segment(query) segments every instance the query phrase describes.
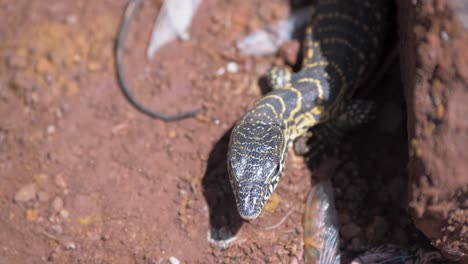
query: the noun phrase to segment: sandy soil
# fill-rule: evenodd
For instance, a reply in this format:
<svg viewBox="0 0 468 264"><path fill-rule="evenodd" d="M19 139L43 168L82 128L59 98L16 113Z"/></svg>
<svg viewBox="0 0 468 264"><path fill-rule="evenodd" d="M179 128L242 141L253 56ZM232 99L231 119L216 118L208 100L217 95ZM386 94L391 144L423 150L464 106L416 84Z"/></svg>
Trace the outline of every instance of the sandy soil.
<svg viewBox="0 0 468 264"><path fill-rule="evenodd" d="M169 257L175 257L183 263L302 263L302 235L301 218L311 176L319 166L306 166L302 158L293 155L276 193L259 219L249 223L242 222L235 210L224 163L230 128L251 103L262 95L261 77L269 66L284 63L280 57L270 56L255 58L239 55L234 46L235 39L288 14L289 3L285 0L268 2L232 0L220 1L204 0L191 28L191 39L186 42L177 41L165 47L148 61L144 54L152 25L160 5L160 1L146 1L131 30L125 61L127 75L134 89L146 104L170 114L202 105L207 109L194 118L168 124L143 116L132 108L119 91L115 77L112 52L114 38L126 1L40 1L0 1L0 73L0 263L169 263ZM401 246L426 247L428 243L414 227L406 209L406 172L407 154L405 106L396 65L372 96L379 104L377 121L353 133L341 144L340 154L324 160L338 165L333 177L345 259L373 246L392 242ZM238 64L238 72L220 74L230 61ZM225 250L223 240L234 236L236 240ZM284 223L271 229L286 216Z"/></svg>

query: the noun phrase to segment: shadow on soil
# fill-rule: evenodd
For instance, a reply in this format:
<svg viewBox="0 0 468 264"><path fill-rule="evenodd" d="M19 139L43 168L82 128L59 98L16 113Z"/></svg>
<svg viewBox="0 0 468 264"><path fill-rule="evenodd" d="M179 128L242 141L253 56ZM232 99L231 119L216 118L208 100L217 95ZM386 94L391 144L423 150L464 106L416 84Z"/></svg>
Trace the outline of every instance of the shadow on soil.
<svg viewBox="0 0 468 264"><path fill-rule="evenodd" d="M233 193L229 181L227 167L227 155L229 140L232 129L231 127L218 141L211 152L208 160L205 174L202 181L203 193L209 207L210 223L210 239L215 242L221 242L232 238L239 230L243 222L242 218L238 214Z"/></svg>
<svg viewBox="0 0 468 264"><path fill-rule="evenodd" d="M233 193L229 181L227 167L227 154L230 137L233 127L231 127L217 142L210 153L202 183L203 189L203 194L208 204L210 217L210 238L213 242L222 244L225 241L235 236L245 221L238 214ZM271 91L265 75L258 79L258 85L263 96Z"/></svg>

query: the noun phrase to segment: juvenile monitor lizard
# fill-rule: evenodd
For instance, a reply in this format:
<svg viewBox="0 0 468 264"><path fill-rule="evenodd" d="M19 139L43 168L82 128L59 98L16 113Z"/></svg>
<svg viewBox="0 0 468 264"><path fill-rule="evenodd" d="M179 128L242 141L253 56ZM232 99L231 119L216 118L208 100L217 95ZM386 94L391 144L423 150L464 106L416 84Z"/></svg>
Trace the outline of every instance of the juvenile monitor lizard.
<svg viewBox="0 0 468 264"><path fill-rule="evenodd" d="M273 90L254 104L236 124L232 132L228 152L228 168L230 181L236 200L238 211L241 217L247 220L254 219L259 215L278 183L282 175L288 150L296 138L304 134L312 127L327 120L325 133L340 134L367 121L371 111L371 103L351 98L357 88L368 80L380 62L385 52L384 45L388 37L390 12L392 0L318 0L307 28L303 42L303 58L301 71L293 73L283 68L274 67L268 71L267 77Z"/></svg>

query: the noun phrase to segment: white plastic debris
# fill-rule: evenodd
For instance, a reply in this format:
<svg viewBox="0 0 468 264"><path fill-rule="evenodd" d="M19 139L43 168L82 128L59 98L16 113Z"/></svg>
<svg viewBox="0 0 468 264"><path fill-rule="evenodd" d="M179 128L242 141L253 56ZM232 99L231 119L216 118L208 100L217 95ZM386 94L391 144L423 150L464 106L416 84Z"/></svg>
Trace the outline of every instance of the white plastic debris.
<svg viewBox="0 0 468 264"><path fill-rule="evenodd" d="M190 27L193 16L201 3L201 0L165 0L162 6L159 14L154 25L151 37L147 51L147 55L150 59L157 50L167 43L174 40L176 37L180 37L183 41L189 39L188 27Z"/></svg>
<svg viewBox="0 0 468 264"><path fill-rule="evenodd" d="M286 19L280 20L275 24L269 25L262 29L256 31L250 34L241 40L237 42L237 48L243 53L247 55L257 55L257 56L275 53L283 43L291 39L295 29L305 26L313 11L313 7L306 7L308 8L303 8L292 14Z"/></svg>

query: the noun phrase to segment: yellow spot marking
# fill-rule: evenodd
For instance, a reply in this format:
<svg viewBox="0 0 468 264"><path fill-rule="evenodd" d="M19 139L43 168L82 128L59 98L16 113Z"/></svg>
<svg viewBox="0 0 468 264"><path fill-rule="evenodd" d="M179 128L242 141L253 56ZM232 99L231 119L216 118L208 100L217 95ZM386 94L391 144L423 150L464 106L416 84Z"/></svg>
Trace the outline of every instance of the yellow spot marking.
<svg viewBox="0 0 468 264"><path fill-rule="evenodd" d="M317 61L319 62L308 63L303 66L303 68L312 68L320 66L326 66L328 65L328 61Z"/></svg>
<svg viewBox="0 0 468 264"><path fill-rule="evenodd" d="M315 125L317 122L316 118L310 113L304 113L304 115L303 115L308 121L305 123L309 126Z"/></svg>
<svg viewBox="0 0 468 264"><path fill-rule="evenodd" d="M324 111L324 110L323 106L320 105L315 107L310 111L310 113L318 115L322 114Z"/></svg>
<svg viewBox="0 0 468 264"><path fill-rule="evenodd" d="M307 112L295 118L294 123L297 125L294 125L288 129L288 133L290 136L290 138L294 140L294 139L303 134L311 127L317 124L317 120L315 118L311 113Z"/></svg>
<svg viewBox="0 0 468 264"><path fill-rule="evenodd" d="M302 93L298 90L295 88L291 86L289 89L290 91L295 92L297 96L297 100L295 106L295 108L291 111L289 116L287 120L284 121L286 122L290 121L294 119L296 114L297 113L301 110L302 106Z"/></svg>
<svg viewBox="0 0 468 264"><path fill-rule="evenodd" d="M289 137L290 138L293 140L298 137L298 136L303 133L299 133L298 128L296 125L292 125L294 126L289 127L287 131L288 131Z"/></svg>
<svg viewBox="0 0 468 264"><path fill-rule="evenodd" d="M277 117L281 117L282 118L286 110L286 106L283 100L284 99L277 95L267 95L261 99L256 103L257 107L266 104L264 105L269 105L273 108L275 107L268 103L261 103L265 100L268 100L268 98L272 98L276 99L280 102L282 109L280 115L281 116L276 115Z"/></svg>
<svg viewBox="0 0 468 264"><path fill-rule="evenodd" d="M318 105L322 104L323 98L324 93L323 88L320 81L318 79L312 78L304 78L297 81L300 83L306 82L310 83L314 83L316 85L317 89L318 96L316 104L317 103Z"/></svg>
<svg viewBox="0 0 468 264"><path fill-rule="evenodd" d="M308 59L312 59L314 54L314 49L313 48L309 48L307 51L307 57Z"/></svg>

